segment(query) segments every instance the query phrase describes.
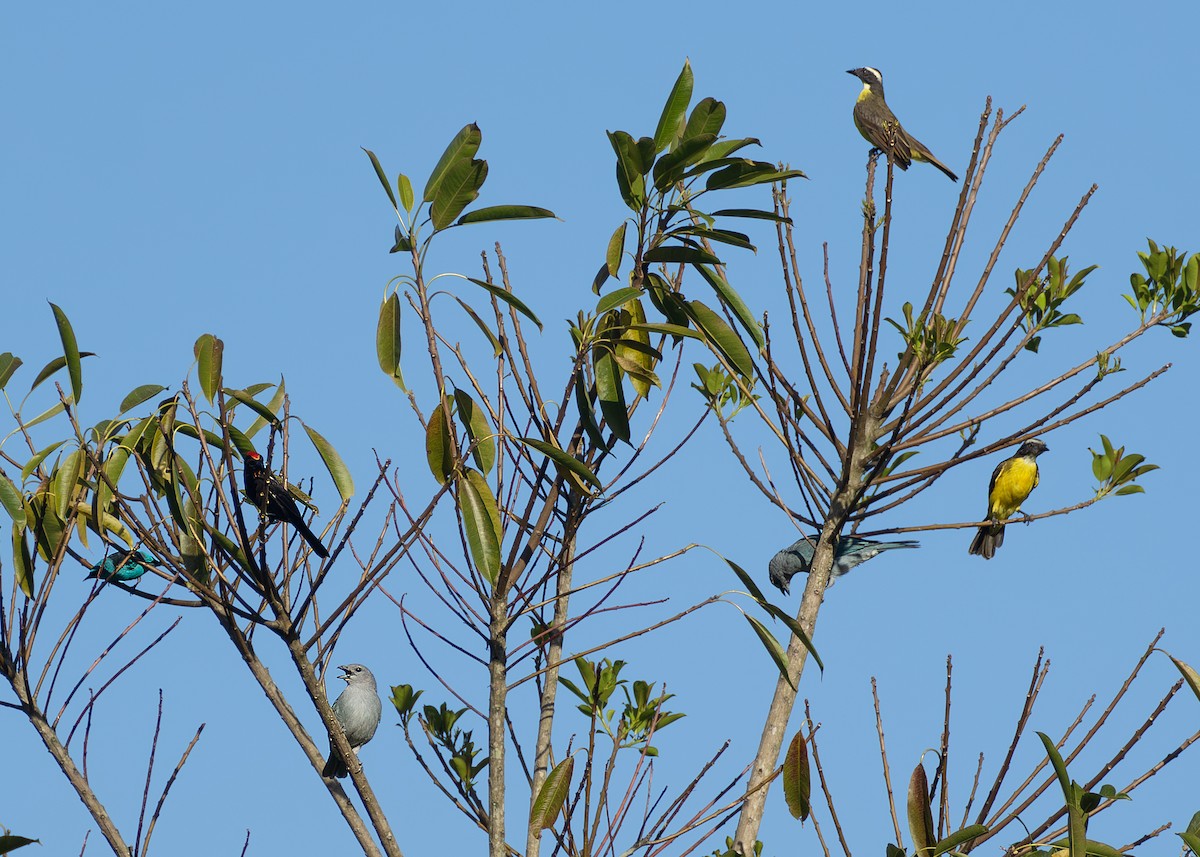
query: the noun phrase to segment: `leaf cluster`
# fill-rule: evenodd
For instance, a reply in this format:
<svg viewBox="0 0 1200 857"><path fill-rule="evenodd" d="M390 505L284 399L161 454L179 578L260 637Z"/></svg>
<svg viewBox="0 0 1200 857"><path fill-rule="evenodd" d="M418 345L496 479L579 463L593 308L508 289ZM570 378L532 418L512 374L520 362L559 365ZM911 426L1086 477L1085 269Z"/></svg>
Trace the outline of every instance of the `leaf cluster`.
<svg viewBox="0 0 1200 857"><path fill-rule="evenodd" d="M1190 331L1191 323L1184 320L1200 310L1200 252L1188 257L1186 251L1179 251L1173 246L1161 247L1148 238L1149 251L1137 253L1145 272L1130 274L1132 294L1122 296L1139 313L1144 323L1153 317L1155 324L1167 327L1173 335L1184 339Z"/></svg>
<svg viewBox="0 0 1200 857"><path fill-rule="evenodd" d="M1144 488L1135 481L1141 476L1154 470L1159 469L1158 465L1144 463L1146 458L1140 454L1125 452L1125 446L1115 448L1107 436L1101 434L1101 452L1089 449L1093 457L1092 466L1093 473L1100 485L1096 490L1097 499L1112 493L1118 496L1140 493L1144 493Z"/></svg>
<svg viewBox="0 0 1200 857"><path fill-rule="evenodd" d="M1017 269L1015 273L1016 284L1014 288L1006 289L1006 293L1017 298L1019 306L1024 315L1022 327L1029 339L1025 346L1026 350L1037 353L1041 340L1041 335L1032 335L1043 330L1083 323L1079 314L1062 312L1061 307L1067 300L1084 286L1087 276L1097 269L1097 265L1088 266L1068 279L1067 256L1060 259L1051 255L1045 267L1047 274L1043 277L1037 277L1037 271Z"/></svg>

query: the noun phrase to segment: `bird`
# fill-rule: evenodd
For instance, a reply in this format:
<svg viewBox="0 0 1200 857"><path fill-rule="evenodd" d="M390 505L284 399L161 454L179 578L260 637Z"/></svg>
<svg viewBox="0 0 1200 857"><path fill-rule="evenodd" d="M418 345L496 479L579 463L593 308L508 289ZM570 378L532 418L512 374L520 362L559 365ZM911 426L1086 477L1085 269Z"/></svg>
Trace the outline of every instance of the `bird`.
<svg viewBox="0 0 1200 857"><path fill-rule="evenodd" d="M864 86L858 97L853 110L853 119L860 133L875 148L887 154L901 170L906 170L913 161L931 163L953 181L957 181L957 176L931 153L928 148L906 132L885 101L882 76L879 70L871 67L861 67L846 72L862 80Z"/></svg>
<svg viewBox="0 0 1200 857"><path fill-rule="evenodd" d="M296 502L284 483L268 470L261 456L252 450L244 455L244 486L247 497L259 510L262 517L269 521L282 521L294 526L318 557L328 558L328 551L304 521Z"/></svg>
<svg viewBox="0 0 1200 857"><path fill-rule="evenodd" d="M829 585L832 586L836 578L843 576L857 566L886 550L919 547L919 542L912 540L882 542L851 536L840 537L836 545L834 563ZM787 596L790 592L790 580L796 573L809 573L817 539L802 538L776 554L769 562L769 580Z"/></svg>
<svg viewBox="0 0 1200 857"><path fill-rule="evenodd" d="M125 582L138 580L153 566L161 565L159 560L147 551L139 549L114 553L92 566L90 572L84 579L99 578L106 582L113 580Z"/></svg>
<svg viewBox="0 0 1200 857"><path fill-rule="evenodd" d="M363 665L356 663L337 667L343 673L337 677L347 682L347 686L332 705L332 709L344 731L347 739L357 757L359 748L371 740L381 720L382 706L376 687L376 681L371 671ZM348 774L347 764L331 741L328 758L322 772L323 777L345 778Z"/></svg>
<svg viewBox="0 0 1200 857"><path fill-rule="evenodd" d="M986 518L990 522L979 527L969 547L969 554L991 559L1004 540L1004 522L1019 511L1021 505L1039 483L1037 457L1049 449L1044 442L1036 438L1024 442L1013 456L1001 462L993 471L988 490L988 508Z"/></svg>

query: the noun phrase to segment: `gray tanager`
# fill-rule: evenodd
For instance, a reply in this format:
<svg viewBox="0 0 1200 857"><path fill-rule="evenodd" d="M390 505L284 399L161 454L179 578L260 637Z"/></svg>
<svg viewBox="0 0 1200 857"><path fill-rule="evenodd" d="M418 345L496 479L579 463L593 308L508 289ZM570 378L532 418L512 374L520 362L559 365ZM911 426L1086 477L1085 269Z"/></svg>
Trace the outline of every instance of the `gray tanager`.
<svg viewBox="0 0 1200 857"><path fill-rule="evenodd" d="M852 536L843 536L838 540L835 552L835 558L829 585L858 565L887 550L902 548L915 548L919 546L918 542L911 540L879 542ZM785 594L789 594L790 580L796 573L808 573L813 558L816 536L811 539L803 538L777 553L769 562L769 580Z"/></svg>
<svg viewBox="0 0 1200 857"><path fill-rule="evenodd" d="M371 740L381 720L382 706L377 690L375 678L368 668L360 664L351 664L337 667L343 674L337 677L347 682L347 686L332 705L333 712L344 729L348 741L357 756L360 747ZM345 778L348 774L346 763L331 742L327 761L322 772L323 777Z"/></svg>

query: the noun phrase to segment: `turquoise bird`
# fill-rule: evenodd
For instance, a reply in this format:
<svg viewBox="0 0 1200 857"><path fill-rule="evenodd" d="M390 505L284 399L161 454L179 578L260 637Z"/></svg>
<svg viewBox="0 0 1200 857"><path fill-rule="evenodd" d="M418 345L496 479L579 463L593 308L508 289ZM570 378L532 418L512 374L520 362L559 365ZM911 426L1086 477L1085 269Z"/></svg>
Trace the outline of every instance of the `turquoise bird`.
<svg viewBox="0 0 1200 857"><path fill-rule="evenodd" d="M834 581L862 563L887 550L919 547L919 542L912 540L882 542L851 536L843 536L838 540L835 552L835 558L829 585L833 585ZM785 594L789 594L791 578L798 573L808 573L813 558L816 536L811 539L802 539L777 553L769 562L769 580Z"/></svg>
<svg viewBox="0 0 1200 857"><path fill-rule="evenodd" d="M126 582L139 580L152 566L157 566L161 564L158 559L146 551L139 549L112 554L93 566L85 579L101 578L105 581L116 580Z"/></svg>

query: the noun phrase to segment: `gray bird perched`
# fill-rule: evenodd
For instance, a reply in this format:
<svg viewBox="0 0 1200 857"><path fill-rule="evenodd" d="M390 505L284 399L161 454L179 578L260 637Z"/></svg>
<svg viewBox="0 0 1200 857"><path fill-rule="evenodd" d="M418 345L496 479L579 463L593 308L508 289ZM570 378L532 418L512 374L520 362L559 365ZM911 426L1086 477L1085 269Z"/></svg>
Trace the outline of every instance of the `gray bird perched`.
<svg viewBox="0 0 1200 857"><path fill-rule="evenodd" d="M887 550L902 548L919 548L919 542L912 540L881 542L845 535L839 539L836 546L834 565L829 585L832 586L836 578L844 575L860 564ZM803 538L777 553L769 562L769 575L771 583L780 589L785 596L789 594L791 578L798 573L808 573L813 558L816 541L815 536L811 539Z"/></svg>
<svg viewBox="0 0 1200 857"><path fill-rule="evenodd" d="M332 705L333 712L344 729L348 741L357 756L360 747L371 740L381 720L382 706L377 690L375 678L368 668L360 664L351 664L337 667L343 674L337 677L347 682L347 686ZM323 777L345 778L348 774L347 765L331 741L328 758L322 772Z"/></svg>

